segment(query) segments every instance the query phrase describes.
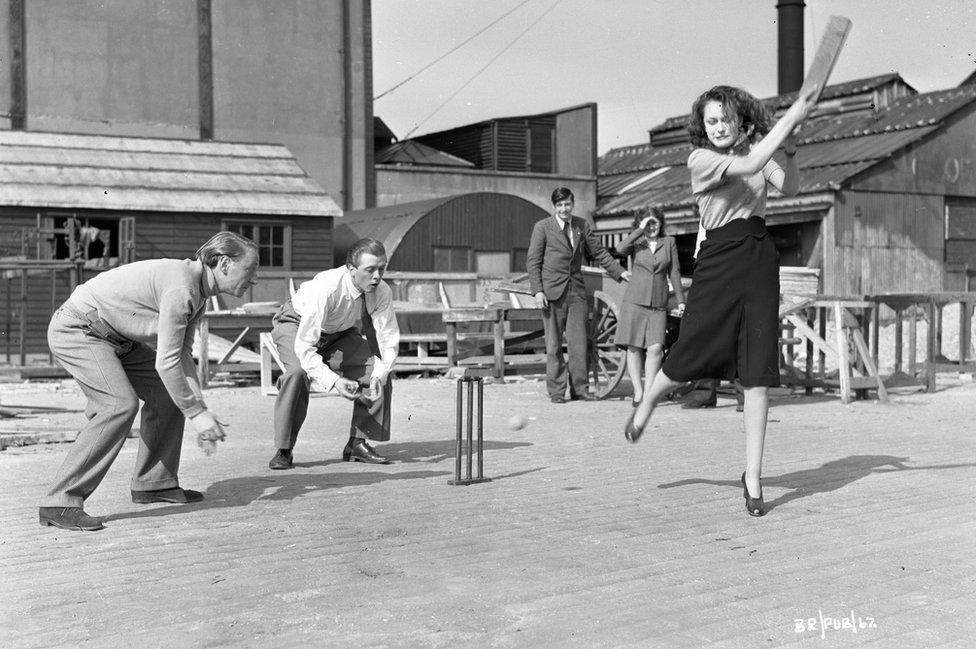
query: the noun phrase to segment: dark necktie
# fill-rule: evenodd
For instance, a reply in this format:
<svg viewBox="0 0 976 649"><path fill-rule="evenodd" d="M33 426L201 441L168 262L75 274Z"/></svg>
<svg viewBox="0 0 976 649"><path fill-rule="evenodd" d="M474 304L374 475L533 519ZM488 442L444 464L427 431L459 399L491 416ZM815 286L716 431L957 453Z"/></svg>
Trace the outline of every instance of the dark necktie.
<svg viewBox="0 0 976 649"><path fill-rule="evenodd" d="M360 317L361 321L361 332L366 338L371 354L378 358L382 358L380 352L372 319L368 311L366 301L366 293L360 295L361 311Z"/></svg>
<svg viewBox="0 0 976 649"><path fill-rule="evenodd" d="M571 226L569 222L566 222L563 227L563 232L566 239L569 245L570 249L573 249L573 244L571 236Z"/></svg>

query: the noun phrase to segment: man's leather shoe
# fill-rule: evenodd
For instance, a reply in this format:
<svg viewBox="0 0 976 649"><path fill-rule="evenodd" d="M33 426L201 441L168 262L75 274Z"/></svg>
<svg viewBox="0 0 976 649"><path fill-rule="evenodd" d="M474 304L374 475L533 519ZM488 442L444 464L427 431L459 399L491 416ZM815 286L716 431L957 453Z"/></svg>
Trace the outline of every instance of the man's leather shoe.
<svg viewBox="0 0 976 649"><path fill-rule="evenodd" d="M699 395L694 393L680 406L684 409L695 409L716 407L717 403L717 399L714 395L704 394Z"/></svg>
<svg viewBox="0 0 976 649"><path fill-rule="evenodd" d="M269 461L269 468L275 470L284 470L293 468L293 457L291 449L278 449L278 450L274 457Z"/></svg>
<svg viewBox="0 0 976 649"><path fill-rule="evenodd" d="M554 396L551 396L550 399L552 403L557 404L562 404L566 403L566 401L565 397L558 395Z"/></svg>
<svg viewBox="0 0 976 649"><path fill-rule="evenodd" d="M356 443L348 443L343 450L342 461L355 461L376 464L389 464L391 461L387 458L379 455L363 439L357 439Z"/></svg>
<svg viewBox="0 0 976 649"><path fill-rule="evenodd" d="M131 490L132 503L145 504L162 502L180 504L185 504L197 502L203 500L203 494L197 491L178 488L158 490L141 491Z"/></svg>
<svg viewBox="0 0 976 649"><path fill-rule="evenodd" d="M52 526L66 530L79 531L96 531L105 528L100 520L89 515L80 507L39 507L39 521L42 526Z"/></svg>

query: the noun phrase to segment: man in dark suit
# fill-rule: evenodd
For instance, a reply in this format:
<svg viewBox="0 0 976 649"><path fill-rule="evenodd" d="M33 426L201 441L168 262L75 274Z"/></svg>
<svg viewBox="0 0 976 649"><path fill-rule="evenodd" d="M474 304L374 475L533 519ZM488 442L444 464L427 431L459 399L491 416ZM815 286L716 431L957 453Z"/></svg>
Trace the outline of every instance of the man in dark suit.
<svg viewBox="0 0 976 649"><path fill-rule="evenodd" d="M543 311L547 358L547 389L552 403L565 403L568 382L569 399L589 399L587 373L587 327L588 304L582 270L584 257L594 259L616 280L628 280L630 274L617 263L601 243L586 220L572 215L574 196L569 188L559 187L551 193L555 214L536 223L531 236L526 263L531 289ZM564 331L569 357L567 382L567 366L562 351Z"/></svg>

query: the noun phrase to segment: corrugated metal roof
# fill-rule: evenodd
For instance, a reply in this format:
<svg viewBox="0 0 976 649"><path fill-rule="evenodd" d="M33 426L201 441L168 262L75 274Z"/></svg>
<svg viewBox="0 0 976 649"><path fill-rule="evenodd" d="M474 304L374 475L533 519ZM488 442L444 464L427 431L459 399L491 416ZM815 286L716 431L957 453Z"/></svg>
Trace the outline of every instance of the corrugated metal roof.
<svg viewBox="0 0 976 649"><path fill-rule="evenodd" d="M142 211L321 216L342 216L342 210L314 179L305 172L290 151L283 145L213 142L14 131L0 131L0 205L15 206L123 211Z"/></svg>
<svg viewBox="0 0 976 649"><path fill-rule="evenodd" d="M413 140L406 140L386 146L375 154L375 163L380 164L406 164L416 166L441 166L474 168L475 164L471 162Z"/></svg>
<svg viewBox="0 0 976 649"><path fill-rule="evenodd" d="M599 165L599 175L605 175L650 170L661 167L685 164L692 149L691 144L684 144L673 146L655 148L648 144L623 149L619 149L609 152L600 158Z"/></svg>
<svg viewBox="0 0 976 649"><path fill-rule="evenodd" d="M337 254L345 252L357 239L369 237L384 242L388 257L391 257L403 238L420 219L441 205L459 197L448 196L425 200L347 212L341 223L337 223L333 233L334 245Z"/></svg>
<svg viewBox="0 0 976 649"><path fill-rule="evenodd" d="M802 155L799 159L802 169L831 165L837 165L865 161L875 161L885 158L936 129L938 125L921 128L912 128L884 133L842 138L834 140L805 143L802 147Z"/></svg>
<svg viewBox="0 0 976 649"><path fill-rule="evenodd" d="M844 115L820 118L805 123L800 134L800 194L834 188L938 129L946 118L976 100L976 86L970 85L951 89L901 98L877 113ZM668 206L689 204L692 199L686 164L691 145L673 146L657 149L647 144L613 150L599 160L597 216L617 215L651 205ZM663 166L667 161L673 168L638 185L627 188L650 169Z"/></svg>

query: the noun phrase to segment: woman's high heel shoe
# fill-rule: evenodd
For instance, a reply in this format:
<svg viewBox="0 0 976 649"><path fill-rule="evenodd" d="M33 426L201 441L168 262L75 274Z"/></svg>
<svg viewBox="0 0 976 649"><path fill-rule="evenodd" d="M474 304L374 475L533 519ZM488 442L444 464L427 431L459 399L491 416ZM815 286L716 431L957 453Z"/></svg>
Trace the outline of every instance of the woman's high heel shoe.
<svg viewBox="0 0 976 649"><path fill-rule="evenodd" d="M757 498L753 498L749 493L745 480L745 472L743 472L741 479L744 491L744 496L746 503L746 509L750 516L757 517L762 517L765 513L764 503L760 488L760 496Z"/></svg>
<svg viewBox="0 0 976 649"><path fill-rule="evenodd" d="M632 443L636 443L644 433L643 429L639 429L634 426L634 420L637 410L633 409L626 422L624 430L625 438Z"/></svg>

